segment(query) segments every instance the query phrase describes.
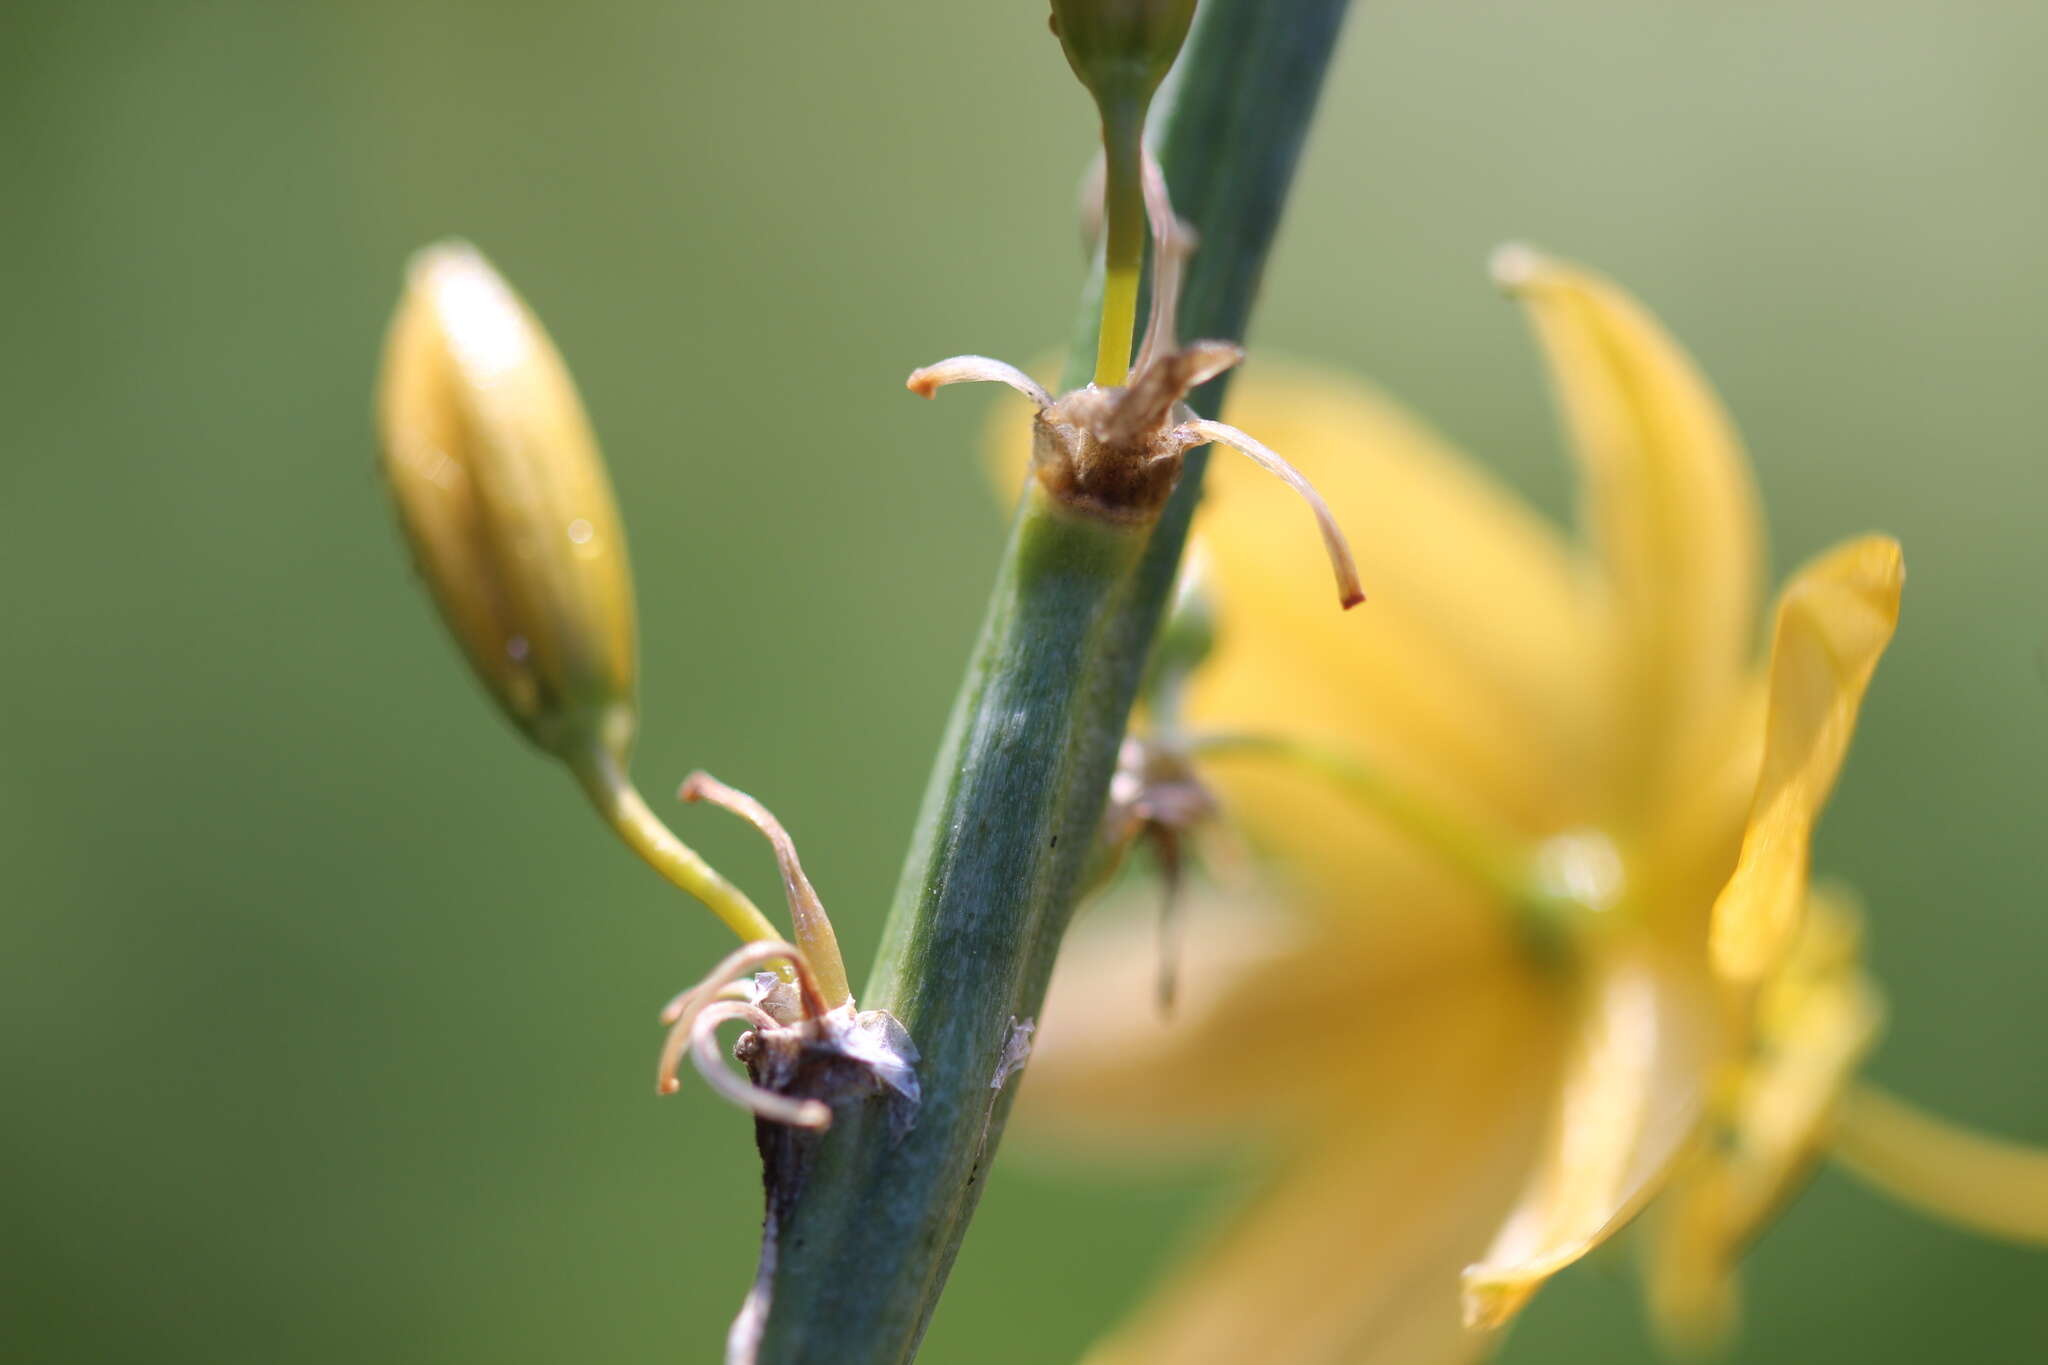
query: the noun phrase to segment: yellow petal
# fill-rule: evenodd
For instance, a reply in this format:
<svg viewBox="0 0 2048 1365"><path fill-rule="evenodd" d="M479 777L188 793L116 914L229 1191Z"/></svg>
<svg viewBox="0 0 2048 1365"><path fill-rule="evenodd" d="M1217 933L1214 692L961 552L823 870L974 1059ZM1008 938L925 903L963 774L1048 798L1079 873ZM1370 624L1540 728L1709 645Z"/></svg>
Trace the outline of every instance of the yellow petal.
<svg viewBox="0 0 2048 1365"><path fill-rule="evenodd" d="M1690 781L1674 791L1637 847L1630 864L1637 901L1667 941L1704 945L1707 940L1712 905L1735 868L1762 761L1768 693L1768 669L1759 661L1738 698L1712 733L1711 760L1694 765Z"/></svg>
<svg viewBox="0 0 2048 1365"><path fill-rule="evenodd" d="M1233 391L1230 418L1290 460L1323 494L1352 543L1370 601L1348 617L1330 610L1322 548L1290 490L1240 461L1214 461L1198 531L1215 562L1220 646L1196 683L1191 712L1204 725L1225 730L1283 731L1340 750L1472 825L1541 833L1570 824L1586 804L1577 761L1598 704L1582 684L1593 641L1565 543L1537 515L1394 404L1358 384L1300 373L1285 377L1247 376ZM1370 887L1383 858L1354 810L1324 784L1287 779L1239 781L1234 770L1225 783L1253 830L1331 885L1356 892Z"/></svg>
<svg viewBox="0 0 2048 1365"><path fill-rule="evenodd" d="M1409 1010L1406 1046L1386 1055L1393 1066L1366 1092L1329 1077L1328 1105L1313 1126L1298 1130L1311 1142L1236 1216L1198 1259L1172 1277L1128 1325L1088 1359L1090 1365L1240 1365L1281 1360L1290 1365L1448 1365L1477 1358L1487 1343L1460 1325L1457 1270L1482 1245L1522 1175L1554 1070L1555 1021L1538 995L1491 988L1445 991L1426 1007ZM1269 1066L1292 1067L1287 1051L1301 1030L1286 1026L1285 1002L1272 1002Z"/></svg>
<svg viewBox="0 0 2048 1365"><path fill-rule="evenodd" d="M1979 1135L1940 1120L1875 1089L1861 1086L1847 1097L1840 1114L1835 1153L1849 1168L1887 1192L1935 1216L1985 1234L2048 1247L2048 1149Z"/></svg>
<svg viewBox="0 0 2048 1365"><path fill-rule="evenodd" d="M1177 1002L1171 1013L1161 1013L1155 975L1162 940L1150 897L1133 897L1090 909L1066 939L1036 1032L1026 1084L1017 1104L1016 1123L1024 1133L1093 1149L1128 1149L1149 1159L1162 1148L1196 1151L1215 1143L1233 1143L1273 1116L1290 1075L1267 1063L1264 1031L1245 1022L1266 1016L1261 1001L1287 989L1311 961L1295 922L1276 913L1200 894L1184 897L1180 914Z"/></svg>
<svg viewBox="0 0 2048 1365"><path fill-rule="evenodd" d="M1160 940L1153 894L1125 896L1088 912L1067 939L1039 1025L1016 1121L1023 1132L1064 1148L1084 1147L1095 1155L1133 1154L1144 1161L1241 1147L1249 1137L1285 1135L1326 1107L1333 1089L1373 1088L1376 1076L1411 1055L1415 1011L1432 1011L1447 982L1475 995L1497 983L1513 994L1521 965L1506 937L1488 932L1476 944L1458 933L1459 917L1429 913L1303 920L1210 887L1186 895L1179 909L1179 997L1170 1013L1157 1006L1156 977ZM1277 1061L1275 1037L1285 1034L1287 1057Z"/></svg>
<svg viewBox="0 0 2048 1365"><path fill-rule="evenodd" d="M1746 1062L1737 1068L1717 1107L1714 1135L1659 1199L1647 1266L1652 1314L1661 1334L1672 1346L1697 1352L1717 1346L1734 1326L1737 1263L1753 1239L1799 1186L1825 1147L1837 1104L1877 1034L1882 1006L1861 968L1859 915L1841 892L1825 891L1812 895L1801 933L1782 969L1769 978L1754 1000L1755 1032Z"/></svg>
<svg viewBox="0 0 2048 1365"><path fill-rule="evenodd" d="M1735 1271L1740 1248L1733 1235L1732 1209L1739 1200L1736 1175L1729 1162L1720 1159L1709 1139L1684 1158L1644 1219L1650 1227L1644 1272L1650 1318L1659 1340L1673 1356L1683 1359L1714 1357L1734 1338L1740 1318L1740 1286Z"/></svg>
<svg viewBox="0 0 2048 1365"><path fill-rule="evenodd" d="M1468 1267L1463 1278L1466 1321L1483 1330L1503 1328L1547 1279L1591 1251L1634 1217L1669 1172L1700 1119L1710 1068L1716 1064L1716 1036L1703 973L1640 957L1617 957L1591 963L1575 1042L1550 1120L1541 1163L1483 1260Z"/></svg>
<svg viewBox="0 0 2048 1365"><path fill-rule="evenodd" d="M1869 679L1895 628L1904 573L1899 546L1890 538L1873 536L1843 544L1806 567L1786 586L1778 605L1770 669L1770 686L1762 768L1736 868L1712 911L1711 940L1716 968L1736 981L1756 981L1776 965L1794 939L1805 902L1811 833L1844 759Z"/></svg>
<svg viewBox="0 0 2048 1365"><path fill-rule="evenodd" d="M1612 685L1621 723L1611 749L1615 806L1608 819L1641 813L1689 771L1714 717L1735 699L1750 659L1760 579L1759 513L1751 476L1729 418L1692 360L1638 302L1604 278L1511 246L1496 255L1495 276L1525 303L1543 349L1584 482L1583 511L1602 566L1602 584L1616 632Z"/></svg>

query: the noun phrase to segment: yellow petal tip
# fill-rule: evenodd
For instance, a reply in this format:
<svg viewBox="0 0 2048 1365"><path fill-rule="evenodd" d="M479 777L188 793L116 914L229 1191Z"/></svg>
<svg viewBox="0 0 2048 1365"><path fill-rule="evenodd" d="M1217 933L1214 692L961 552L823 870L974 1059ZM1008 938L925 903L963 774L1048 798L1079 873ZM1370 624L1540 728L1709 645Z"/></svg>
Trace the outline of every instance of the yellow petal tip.
<svg viewBox="0 0 2048 1365"><path fill-rule="evenodd" d="M1887 534L1873 533L1856 542L1858 557L1865 581L1888 609L1895 614L1897 609L1896 598L1905 578L1902 546L1896 538Z"/></svg>
<svg viewBox="0 0 2048 1365"><path fill-rule="evenodd" d="M1490 276L1497 286L1511 294L1531 285L1554 268L1553 260L1531 246L1518 242L1508 242L1497 247L1490 256L1488 266Z"/></svg>
<svg viewBox="0 0 2048 1365"><path fill-rule="evenodd" d="M406 271L408 280L416 284L423 283L447 269L471 270L486 264L483 254L474 244L463 238L451 237L436 241L418 249L408 258Z"/></svg>
<svg viewBox="0 0 2048 1365"><path fill-rule="evenodd" d="M1504 1329L1528 1303L1540 1281L1517 1276L1502 1276L1474 1267L1467 1270L1463 1278L1461 1305L1464 1326L1471 1332L1490 1333Z"/></svg>

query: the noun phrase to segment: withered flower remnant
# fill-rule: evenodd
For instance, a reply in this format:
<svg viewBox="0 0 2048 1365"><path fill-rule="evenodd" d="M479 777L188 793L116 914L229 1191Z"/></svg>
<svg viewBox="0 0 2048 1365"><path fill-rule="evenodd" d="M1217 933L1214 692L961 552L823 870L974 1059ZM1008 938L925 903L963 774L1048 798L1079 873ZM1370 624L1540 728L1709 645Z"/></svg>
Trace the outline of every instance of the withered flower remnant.
<svg viewBox="0 0 2048 1365"><path fill-rule="evenodd" d="M930 399L940 387L961 382L1002 382L1032 401L1035 408L1031 464L1034 486L1055 505L1073 513L1117 522L1148 523L1157 516L1178 480L1188 451L1213 442L1234 448L1288 484L1310 505L1337 583L1341 605L1347 609L1365 600L1353 558L1334 516L1315 489L1278 454L1236 427L1197 417L1184 401L1191 392L1242 361L1245 352L1233 342L1209 340L1178 346L1175 336L1180 274L1194 237L1174 215L1162 174L1148 156L1145 169L1147 209L1155 239L1151 315L1137 361L1125 384L1091 383L1056 397L1013 365L985 356L959 355L913 371L905 384L912 392Z"/></svg>
<svg viewBox="0 0 2048 1365"><path fill-rule="evenodd" d="M801 865L793 839L770 811L750 796L697 771L679 789L683 801L714 804L746 820L768 840L775 852L795 930L794 941L764 940L746 944L726 957L705 977L675 996L660 1014L669 1031L657 1066L657 1093L668 1094L679 1088L678 1070L686 1054L715 1091L769 1123L802 1130L822 1130L831 1124L833 1104L886 1094L899 1122L909 1122L921 1095L915 1068L919 1052L901 1023L885 1011L858 1011L825 908ZM727 1068L717 1046L716 1029L734 1021L750 1025L737 1050L754 1078L744 1081ZM789 976L759 969L787 964Z"/></svg>
<svg viewBox="0 0 2048 1365"><path fill-rule="evenodd" d="M1092 891L1110 882L1135 846L1149 851L1160 885L1158 965L1154 992L1161 1013L1171 1013L1178 995L1181 894L1191 853L1198 851L1197 835L1221 832L1220 802L1196 767L1193 739L1185 725L1184 707L1191 679L1215 646L1215 607L1209 590L1207 556L1197 542L1183 561L1170 611L1156 638L1140 688L1139 710L1120 748L1106 803L1088 884Z"/></svg>

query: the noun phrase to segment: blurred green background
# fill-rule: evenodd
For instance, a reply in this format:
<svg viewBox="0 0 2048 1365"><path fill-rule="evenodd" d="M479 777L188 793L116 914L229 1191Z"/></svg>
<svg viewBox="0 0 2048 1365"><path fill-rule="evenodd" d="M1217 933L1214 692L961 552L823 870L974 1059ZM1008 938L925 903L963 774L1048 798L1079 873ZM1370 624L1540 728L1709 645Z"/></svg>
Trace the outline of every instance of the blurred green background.
<svg viewBox="0 0 2048 1365"><path fill-rule="evenodd" d="M967 395L925 408L900 390L908 367L963 349L1029 358L1064 338L1080 270L1071 207L1090 126L1035 1L761 5L697 1L11 4L0 14L0 432L0 859L7 872L0 921L0 1355L21 1361L708 1361L751 1272L758 1194L747 1125L701 1090L654 1100L655 1006L721 949L720 930L632 861L482 701L407 572L372 465L367 400L382 328L411 248L450 232L482 244L546 319L584 386L625 503L644 609L646 724L636 768L656 795L700 764L762 796L792 825L856 960L865 961L999 545L974 448L985 403ZM1645 296L1704 359L1757 452L1780 566L1866 527L1903 536L1913 583L1817 860L1865 890L1895 1017L1874 1074L1950 1115L2048 1140L2048 948L2038 858L2048 765L2046 468L2048 7L2019 1L1363 0L1350 24L1253 340L1377 376L1554 510L1565 502L1552 420L1521 322L1485 282L1487 249L1513 236L1601 265ZM1827 1171L1754 1255L1744 1361L2038 1360L2048 1339L2048 1261L1931 1225ZM928 1346L933 1362L1064 1361L1204 1218L1212 1190L1106 1178L1015 1149L997 1176ZM1640 1361L1648 1348L1620 1265L1570 1274L1517 1330L1509 1361ZM737 821L678 812L678 828L766 896L773 869Z"/></svg>

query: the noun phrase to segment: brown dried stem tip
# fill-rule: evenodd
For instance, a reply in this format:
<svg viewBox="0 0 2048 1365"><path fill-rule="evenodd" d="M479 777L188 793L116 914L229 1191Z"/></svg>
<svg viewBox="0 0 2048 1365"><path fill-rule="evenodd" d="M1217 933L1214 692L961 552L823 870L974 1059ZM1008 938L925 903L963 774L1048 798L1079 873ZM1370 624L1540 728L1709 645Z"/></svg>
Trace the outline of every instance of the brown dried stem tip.
<svg viewBox="0 0 2048 1365"><path fill-rule="evenodd" d="M1336 578L1341 605L1347 609L1364 600L1355 564L1343 534L1326 504L1302 475L1268 447L1233 426L1198 418L1185 404L1187 394L1243 360L1243 349L1227 341L1198 341L1179 347L1174 336L1182 267L1193 246L1193 233L1174 215L1162 175L1148 155L1145 175L1147 208L1154 235L1152 311L1136 365L1126 384L1107 387L1090 384L1055 397L1014 366L978 354L954 357L914 371L907 380L909 390L929 399L942 386L964 382L1003 382L1032 401L1035 408L1032 472L1044 492L1070 510L1119 522L1150 522L1158 513L1178 480L1187 451L1212 442L1236 449L1289 484L1310 504Z"/></svg>
<svg viewBox="0 0 2048 1365"><path fill-rule="evenodd" d="M1161 894L1156 999L1162 1017L1172 1013L1177 995L1180 951L1179 905L1189 840L1198 829L1215 821L1221 811L1216 798L1199 776L1185 750L1167 739L1130 735L1121 747L1105 810L1100 842L1105 861L1097 876L1106 882L1133 845L1144 844L1151 852L1159 877Z"/></svg>

